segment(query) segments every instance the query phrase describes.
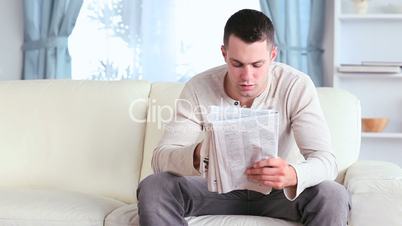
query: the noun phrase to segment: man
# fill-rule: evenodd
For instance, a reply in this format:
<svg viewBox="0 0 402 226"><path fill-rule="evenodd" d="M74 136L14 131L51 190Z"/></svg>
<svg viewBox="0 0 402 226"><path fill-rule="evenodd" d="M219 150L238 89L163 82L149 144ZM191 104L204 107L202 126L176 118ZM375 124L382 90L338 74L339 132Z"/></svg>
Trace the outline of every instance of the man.
<svg viewBox="0 0 402 226"><path fill-rule="evenodd" d="M259 11L245 9L237 12L228 19L224 32L224 43L221 49L226 65L211 69L196 76L187 83L181 94L182 101L177 105L176 118L168 127L159 145L154 151L152 163L155 173L141 182L137 192L140 222L141 226L180 225L188 225L184 218L188 216L213 215L258 215L295 221L311 226L335 226L346 225L349 208L349 196L344 187L333 181L337 174L336 161L331 149L330 136L319 102L314 85L308 76L284 64L273 62L278 52L274 44L274 28L269 18ZM275 108L279 113L279 157L258 161L245 172L249 178L272 188L271 192L267 195L247 190L238 190L223 194L208 192L207 181L199 176L200 150L202 143L202 126L206 116L206 112L198 110L210 105L231 106L254 108ZM297 151L304 156L303 161L298 161L293 158ZM294 147L296 141L298 149Z"/></svg>

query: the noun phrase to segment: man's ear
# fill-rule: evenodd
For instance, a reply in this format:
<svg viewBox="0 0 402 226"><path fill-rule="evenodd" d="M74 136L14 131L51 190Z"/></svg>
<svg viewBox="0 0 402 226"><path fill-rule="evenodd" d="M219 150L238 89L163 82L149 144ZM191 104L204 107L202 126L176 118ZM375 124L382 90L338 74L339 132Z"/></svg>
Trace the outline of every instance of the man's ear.
<svg viewBox="0 0 402 226"><path fill-rule="evenodd" d="M276 58L278 53L278 50L276 46L273 46L270 54L271 55L271 59L273 62Z"/></svg>
<svg viewBox="0 0 402 226"><path fill-rule="evenodd" d="M222 45L221 48L221 52L225 62L226 62L226 57L227 55L226 50L224 45Z"/></svg>

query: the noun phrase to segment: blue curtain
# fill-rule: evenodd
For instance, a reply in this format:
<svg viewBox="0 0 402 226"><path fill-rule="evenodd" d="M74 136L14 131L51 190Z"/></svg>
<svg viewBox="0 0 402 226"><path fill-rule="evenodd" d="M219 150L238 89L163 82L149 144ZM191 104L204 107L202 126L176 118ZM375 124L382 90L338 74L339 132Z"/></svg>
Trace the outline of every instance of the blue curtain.
<svg viewBox="0 0 402 226"><path fill-rule="evenodd" d="M71 58L68 49L68 37L71 33L79 13L83 0L24 0L24 44L22 48L24 52L23 79L67 79L71 78Z"/></svg>
<svg viewBox="0 0 402 226"><path fill-rule="evenodd" d="M310 75L316 86L323 86L323 51L322 46L325 20L325 0L260 0L262 10L272 21L276 30L275 35L275 41L278 47L279 51L278 61L288 64Z"/></svg>

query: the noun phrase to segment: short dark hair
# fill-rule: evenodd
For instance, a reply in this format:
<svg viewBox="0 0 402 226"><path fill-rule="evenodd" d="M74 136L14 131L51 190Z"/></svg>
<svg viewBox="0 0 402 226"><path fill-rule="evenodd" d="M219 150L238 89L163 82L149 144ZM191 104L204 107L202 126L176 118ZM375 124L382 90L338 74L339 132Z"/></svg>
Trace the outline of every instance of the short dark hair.
<svg viewBox="0 0 402 226"><path fill-rule="evenodd" d="M223 36L224 45L227 46L230 35L234 35L239 38L243 41L247 43L252 43L258 41L262 41L267 40L268 45L270 43L274 44L274 28L271 20L263 13L259 11L250 9L242 9L231 16L227 21L224 30L224 38Z"/></svg>

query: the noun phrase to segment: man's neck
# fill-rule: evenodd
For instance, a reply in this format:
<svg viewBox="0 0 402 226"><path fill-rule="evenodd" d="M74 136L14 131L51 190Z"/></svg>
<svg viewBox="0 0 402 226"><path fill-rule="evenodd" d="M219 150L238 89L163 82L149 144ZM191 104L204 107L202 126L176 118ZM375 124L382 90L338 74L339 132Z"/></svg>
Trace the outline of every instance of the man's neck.
<svg viewBox="0 0 402 226"><path fill-rule="evenodd" d="M247 97L241 97L237 99L240 101L240 106L244 107L249 108L251 107L253 103L255 98Z"/></svg>

